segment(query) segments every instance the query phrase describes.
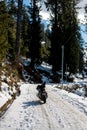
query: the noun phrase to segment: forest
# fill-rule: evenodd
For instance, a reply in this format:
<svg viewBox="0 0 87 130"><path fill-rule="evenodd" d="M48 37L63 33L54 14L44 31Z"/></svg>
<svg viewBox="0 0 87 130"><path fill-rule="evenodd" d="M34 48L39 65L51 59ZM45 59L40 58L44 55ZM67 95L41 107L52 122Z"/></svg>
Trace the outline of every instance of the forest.
<svg viewBox="0 0 87 130"><path fill-rule="evenodd" d="M66 65L69 72L74 74L78 72L82 72L84 66L84 62L83 57L84 56L82 44L83 40L81 36L79 21L77 17L78 10L77 5L80 1L81 0L45 0L44 3L47 10L50 14L49 23L46 29L45 30L45 25L43 24L43 20L40 14L41 9L42 5L41 2L44 0L29 0L29 4L28 5L22 0L0 0L0 53L0 69L1 71L3 61L10 60L12 64L15 64L20 62L20 57L24 57L29 58L31 59L30 66L33 69L35 65L39 65L43 62L45 62L51 65L52 65L52 72L54 75L59 71L61 71L61 65L62 63L64 68L63 73L65 73L66 69ZM62 61L62 56L64 52L64 58L63 64ZM87 9L85 4L85 11L87 14ZM61 49L64 48L64 50Z"/></svg>

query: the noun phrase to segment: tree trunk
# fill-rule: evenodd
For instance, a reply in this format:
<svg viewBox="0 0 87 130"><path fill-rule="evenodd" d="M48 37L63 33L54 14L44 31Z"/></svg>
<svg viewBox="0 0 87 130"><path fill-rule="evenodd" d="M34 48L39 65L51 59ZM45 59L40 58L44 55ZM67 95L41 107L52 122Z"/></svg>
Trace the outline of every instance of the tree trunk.
<svg viewBox="0 0 87 130"><path fill-rule="evenodd" d="M17 18L17 22L16 35L16 39L15 52L16 59L18 59L20 54L20 45L21 31L21 20L22 12L22 8L23 0L18 0L18 7Z"/></svg>

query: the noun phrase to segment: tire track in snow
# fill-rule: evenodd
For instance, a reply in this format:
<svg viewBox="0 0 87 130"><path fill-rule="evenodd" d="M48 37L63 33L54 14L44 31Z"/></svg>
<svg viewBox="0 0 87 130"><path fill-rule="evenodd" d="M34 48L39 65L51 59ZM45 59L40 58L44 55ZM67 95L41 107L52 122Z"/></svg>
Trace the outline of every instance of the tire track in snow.
<svg viewBox="0 0 87 130"><path fill-rule="evenodd" d="M4 116L0 123L0 130L6 130L4 129L11 130L87 130L87 128L85 125L87 124L87 118L84 114L80 112L76 109L73 106L63 99L62 98L58 93L51 88L48 88L47 86L48 97L47 102L46 104L42 104L36 95L37 91L36 89L36 85L27 84L27 85L22 87L24 87L21 94L20 97L17 98L9 109ZM16 113L12 115L13 112L15 112ZM9 119L9 124L7 124L8 122ZM25 91L23 91L23 90L27 90ZM17 116L14 115L16 114ZM14 125L14 129L13 127ZM84 127L85 126L85 129Z"/></svg>
<svg viewBox="0 0 87 130"><path fill-rule="evenodd" d="M48 125L49 130L61 130L59 126L58 126L56 121L52 114L49 110L49 109L46 104L43 106L42 107L43 118L44 116Z"/></svg>
<svg viewBox="0 0 87 130"><path fill-rule="evenodd" d="M63 129L62 125L64 126L64 130L66 129L69 128L67 129L74 130L74 129L77 130L75 129L81 130L85 130L84 127L87 120L86 116L82 113L80 112L70 104L63 99L62 98L60 95L56 95L59 94L55 92L57 91L51 91L50 89L49 94L49 103L50 111L54 112L53 113L53 116L55 116L56 120L57 118L60 125L62 128ZM53 105L57 107L57 110L54 106L54 110L52 110L53 108L52 104ZM84 119L86 120L84 123ZM60 123L59 121L60 119ZM67 126L67 128L65 127Z"/></svg>
<svg viewBox="0 0 87 130"><path fill-rule="evenodd" d="M64 94L62 97L64 99L68 102L75 106L75 107L79 109L79 110L87 115L87 105L85 105L81 102L80 102L78 98L78 100L71 98L73 97L68 97L68 96ZM86 101L84 97L82 97L85 102L87 101L87 99ZM61 97L61 94L60 95Z"/></svg>
<svg viewBox="0 0 87 130"><path fill-rule="evenodd" d="M30 104L31 104L30 106L32 110L31 119L33 120L30 122L30 126L32 126L32 124L34 124L33 127L30 127L29 126L30 130L35 130L35 128L39 130L45 130L43 129L50 130L78 130L76 129L81 130L85 130L84 127L85 124L87 120L87 118L85 122L84 122L83 118L85 117L79 113L79 112L72 108L72 106L63 99L62 100L61 96L57 95L59 93L54 93L56 92L50 89L48 89L48 96L47 103L45 104L41 104L36 95L37 91L36 92L36 88L34 85L32 89L32 87L29 88ZM35 123L35 124L33 123L34 121Z"/></svg>
<svg viewBox="0 0 87 130"><path fill-rule="evenodd" d="M34 112L35 110L37 114L38 112L39 119L43 119L41 121L39 120L37 121L39 125L39 129L37 130L41 129L39 130L46 130L44 129L49 130L61 130L57 124L56 126L57 121L56 123L55 117L54 119L50 111L49 110L48 105L47 107L47 103L45 104L44 104L40 101L36 95L37 91L35 90L35 86L32 93L33 93L33 95L32 99L38 101L38 104L36 108L34 108Z"/></svg>
<svg viewBox="0 0 87 130"><path fill-rule="evenodd" d="M32 93L33 93L33 97L31 99L36 100L38 102L38 105L34 108L34 111L37 111L35 113L38 113L39 119L38 120L36 119L37 124L39 124L39 129L38 130L45 130L46 129L46 130L56 130L55 127L53 127L53 121L51 121L49 113L46 110L45 106L46 106L46 104L44 104L38 99L38 97L36 96L37 91L36 90L35 88L34 88ZM39 119L41 119L40 121ZM37 117L37 115L36 116ZM32 90L31 90L32 91ZM31 95L32 96L32 95ZM39 113L38 113L39 112ZM60 129L59 130L60 130Z"/></svg>

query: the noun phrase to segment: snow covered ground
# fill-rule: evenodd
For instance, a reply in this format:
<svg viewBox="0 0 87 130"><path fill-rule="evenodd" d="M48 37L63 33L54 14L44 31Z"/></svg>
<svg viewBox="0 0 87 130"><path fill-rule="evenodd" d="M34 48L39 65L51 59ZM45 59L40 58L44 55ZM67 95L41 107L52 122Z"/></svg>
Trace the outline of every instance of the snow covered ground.
<svg viewBox="0 0 87 130"><path fill-rule="evenodd" d="M26 82L25 83L21 81L21 82L18 83L18 86L20 86L21 93L19 97L18 95L12 104L7 110L0 118L0 130L6 130L4 129L11 130L87 130L87 97L85 97L85 92L84 88L87 87L87 80L86 76L83 80L82 75L77 74L79 75L76 76L80 78L75 78L73 83L69 83L65 82L58 84L54 84L50 83L51 79L49 79L43 75L42 77L42 81L46 81L46 90L48 94L48 96L46 104L44 104L40 101L36 95L37 95L37 91L36 88L38 84L35 84L33 81L31 85L29 82L29 74L25 71L23 71L23 78L24 76ZM11 96L14 92L15 94L15 86L13 86L13 92L6 83L5 83L3 79L1 84L0 99L0 108L2 107L5 102L12 98ZM51 66L50 66L47 64L43 64L42 66L38 66L40 70L41 69L44 69L51 74ZM65 88L71 88L75 85L79 86L75 91L75 89L72 91L65 91Z"/></svg>
<svg viewBox="0 0 87 130"><path fill-rule="evenodd" d="M46 84L46 90L48 94L48 98L46 104L44 104L39 100L37 96L36 97L37 92L36 88L37 84L22 83L20 87L21 91L21 95L16 98L10 107L0 119L0 130L6 130L4 129L11 130L87 130L87 98L85 98L82 96L77 95L72 93L68 93L67 91L56 88L57 85L58 87L58 84Z"/></svg>

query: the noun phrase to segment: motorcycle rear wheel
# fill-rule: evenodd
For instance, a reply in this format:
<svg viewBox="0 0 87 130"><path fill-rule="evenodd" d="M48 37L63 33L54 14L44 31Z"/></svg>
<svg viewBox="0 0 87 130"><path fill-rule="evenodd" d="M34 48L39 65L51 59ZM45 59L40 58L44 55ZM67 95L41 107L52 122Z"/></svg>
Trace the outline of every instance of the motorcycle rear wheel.
<svg viewBox="0 0 87 130"><path fill-rule="evenodd" d="M44 100L43 98L44 103L46 103L46 98L44 96Z"/></svg>

